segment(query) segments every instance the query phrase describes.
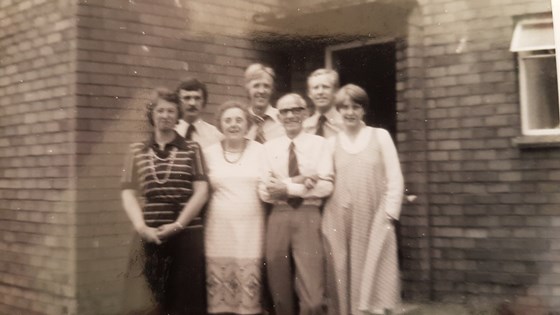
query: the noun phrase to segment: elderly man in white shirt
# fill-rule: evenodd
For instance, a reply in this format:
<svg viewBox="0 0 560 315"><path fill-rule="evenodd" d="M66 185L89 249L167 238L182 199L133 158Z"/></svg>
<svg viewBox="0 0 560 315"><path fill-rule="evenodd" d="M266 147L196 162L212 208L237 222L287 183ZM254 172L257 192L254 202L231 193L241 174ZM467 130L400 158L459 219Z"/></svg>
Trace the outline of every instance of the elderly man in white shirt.
<svg viewBox="0 0 560 315"><path fill-rule="evenodd" d="M262 143L285 134L284 128L278 119L278 111L270 103L270 99L274 90L274 85L275 73L273 69L258 63L250 65L245 72L245 87L248 94L250 107L249 109L254 123L247 133L247 137L252 140Z"/></svg>
<svg viewBox="0 0 560 315"><path fill-rule="evenodd" d="M183 111L183 118L179 120L175 130L187 140L198 142L201 147L204 148L218 142L222 139L222 135L217 128L201 119L202 111L206 104L208 99L208 94L206 85L195 78L188 78L181 82L177 88L176 92L180 100Z"/></svg>
<svg viewBox="0 0 560 315"><path fill-rule="evenodd" d="M339 86L339 76L336 71L328 69L317 69L307 78L307 90L308 96L315 105L315 111L313 115L305 120L303 125L305 132L315 134L327 138L331 137L342 131L343 125L342 117L335 107L334 104L335 95Z"/></svg>
<svg viewBox="0 0 560 315"><path fill-rule="evenodd" d="M302 122L307 115L306 103L299 94L289 94L280 98L277 104L278 116L286 131L286 135L265 142L265 164L259 184L259 194L262 200L273 205L271 212L268 218L266 237L266 260L269 285L276 313L284 315L297 314L323 314L322 300L324 291L323 250L320 230L321 224L320 207L324 198L330 195L333 189L333 173L332 158L325 138L303 132Z"/></svg>

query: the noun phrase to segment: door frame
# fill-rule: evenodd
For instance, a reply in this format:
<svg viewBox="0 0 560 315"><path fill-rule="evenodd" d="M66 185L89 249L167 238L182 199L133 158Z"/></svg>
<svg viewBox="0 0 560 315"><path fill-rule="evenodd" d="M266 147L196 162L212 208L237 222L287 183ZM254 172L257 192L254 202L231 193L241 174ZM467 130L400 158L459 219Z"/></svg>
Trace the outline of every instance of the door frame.
<svg viewBox="0 0 560 315"><path fill-rule="evenodd" d="M325 47L325 68L333 70L334 62L334 54L337 52L359 48L370 48L375 49L376 46L380 45L389 44L393 45L395 54L398 52L397 43L397 37L391 36L384 36L378 38L363 40L357 40L339 44L331 45ZM397 142L398 125L398 116L391 117L391 124L384 126L391 134L396 145ZM395 67L394 90L395 88L394 110L397 111L397 106L398 92L396 89L398 80L397 71L397 55L395 55ZM374 123L374 121L370 121L370 123Z"/></svg>
<svg viewBox="0 0 560 315"><path fill-rule="evenodd" d="M393 37L382 37L378 38L365 40L357 40L345 43L340 44L330 45L325 48L325 68L333 70L333 53L337 51L368 46L369 46L391 42L395 42L397 38Z"/></svg>

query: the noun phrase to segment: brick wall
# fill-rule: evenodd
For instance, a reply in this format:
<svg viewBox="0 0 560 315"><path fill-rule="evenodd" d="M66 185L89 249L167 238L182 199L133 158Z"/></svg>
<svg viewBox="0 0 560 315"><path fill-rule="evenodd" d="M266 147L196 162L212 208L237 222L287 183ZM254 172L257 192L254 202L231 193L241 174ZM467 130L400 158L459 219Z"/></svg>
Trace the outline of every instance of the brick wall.
<svg viewBox="0 0 560 315"><path fill-rule="evenodd" d="M437 300L457 302L478 301L493 303L510 303L515 307L533 307L532 313L540 309L559 309L558 288L560 277L557 262L560 254L556 245L559 216L557 210L560 190L555 182L560 165L557 160L560 155L560 149L520 149L512 144L512 138L521 135L517 79L516 58L509 50L515 16L550 11L550 1L445 1L427 0L420 2L423 20L423 62L425 66L424 93L426 106L428 178L428 200L430 212L431 240L432 295Z"/></svg>
<svg viewBox="0 0 560 315"><path fill-rule="evenodd" d="M271 9L275 1L262 0L258 1L161 1L156 5L154 1L101 1L90 0L80 2L78 14L77 71L77 132L76 136L77 160L77 266L78 314L120 314L123 301L123 280L131 242L132 228L121 207L119 181L125 151L129 143L145 138L149 129L144 113L145 100L153 87L162 86L175 89L181 78L193 75L208 84L209 100L204 117L211 122L215 121L213 113L219 104L230 99L245 100L246 96L242 78L245 67L251 63L259 61L277 65L281 59L281 54L267 53L266 45L252 43L251 34L259 30L252 25L253 13Z"/></svg>
<svg viewBox="0 0 560 315"><path fill-rule="evenodd" d="M403 290L403 297L407 300L426 300L431 299L430 289L432 285L432 266L430 256L431 241L429 223L429 206L428 175L427 135L425 91L425 51L423 47L423 17L421 7L416 7L409 14L406 36L397 41L397 80L396 84L397 96L397 135L396 140L405 181L405 196L410 196L417 199L403 200L399 233L400 267L402 272Z"/></svg>
<svg viewBox="0 0 560 315"><path fill-rule="evenodd" d="M259 60L271 64L286 83L279 86L280 93L292 90L305 94L305 76L324 63L324 45L303 46L252 40L269 29L253 23L253 14L281 8L275 0L203 1L170 0L157 2L145 0L18 1L0 0L0 179L0 314L122 314L123 282L132 232L119 202L119 176L126 144L144 138L150 130L144 120L144 102L152 87L165 86L172 88L185 76L196 76L208 84L211 97L204 117L211 120L217 104L232 98L245 99L242 72L248 64ZM560 178L559 149L521 149L513 145L511 139L521 134L515 55L508 52L515 16L550 11L549 0L420 0L409 15L406 34L397 39L397 76L398 144L408 193L419 197L412 203L405 203L400 229L404 291L406 299L432 299L440 301L506 303L523 314L548 309L560 310L560 269L556 266L560 256L556 242L560 216L556 213L560 195L555 181Z"/></svg>
<svg viewBox="0 0 560 315"><path fill-rule="evenodd" d="M71 144L74 136L72 120L74 113L74 53L76 32L74 16L75 6L74 1L67 0L55 1L9 1L0 1L0 314L75 314L74 261L74 216L72 203L75 197L74 162L74 148Z"/></svg>

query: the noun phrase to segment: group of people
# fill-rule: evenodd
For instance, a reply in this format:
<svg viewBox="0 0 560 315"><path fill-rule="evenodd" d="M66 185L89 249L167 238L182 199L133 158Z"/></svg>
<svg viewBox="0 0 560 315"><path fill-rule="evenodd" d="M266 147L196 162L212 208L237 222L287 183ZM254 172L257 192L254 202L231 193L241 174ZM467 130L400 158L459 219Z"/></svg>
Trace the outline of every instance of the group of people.
<svg viewBox="0 0 560 315"><path fill-rule="evenodd" d="M143 272L158 307L153 314L310 314L387 314L400 303L400 288L394 223L399 217L404 184L396 149L389 133L383 129L366 126L363 119L369 107L369 95L360 87L351 83L340 88L338 74L331 69L315 70L307 79L307 94L314 106L314 114L301 95L290 93L279 98L274 108L270 102L274 88L275 72L263 64L252 64L245 70L245 84L249 101L228 101L218 107L216 127L200 119L208 98L207 86L196 79L186 79L175 91L157 90L157 96L147 105L147 118L154 131L146 142L132 144L125 162L122 184L123 207L142 240L145 257Z"/></svg>

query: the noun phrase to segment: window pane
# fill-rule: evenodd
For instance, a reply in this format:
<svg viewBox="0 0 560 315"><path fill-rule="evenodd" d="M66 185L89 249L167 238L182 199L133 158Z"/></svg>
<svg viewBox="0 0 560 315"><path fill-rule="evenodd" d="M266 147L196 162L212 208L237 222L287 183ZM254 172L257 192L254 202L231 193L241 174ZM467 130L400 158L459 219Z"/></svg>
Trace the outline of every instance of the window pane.
<svg viewBox="0 0 560 315"><path fill-rule="evenodd" d="M546 129L557 128L559 124L559 115L558 94L556 70L556 63L554 54L549 56L534 58L527 58L523 59L525 67L526 78L527 105L528 119L528 129Z"/></svg>

